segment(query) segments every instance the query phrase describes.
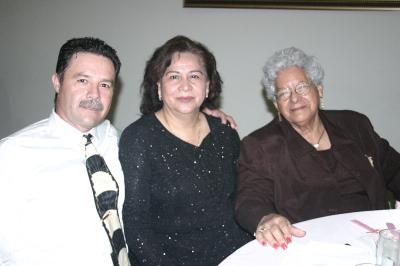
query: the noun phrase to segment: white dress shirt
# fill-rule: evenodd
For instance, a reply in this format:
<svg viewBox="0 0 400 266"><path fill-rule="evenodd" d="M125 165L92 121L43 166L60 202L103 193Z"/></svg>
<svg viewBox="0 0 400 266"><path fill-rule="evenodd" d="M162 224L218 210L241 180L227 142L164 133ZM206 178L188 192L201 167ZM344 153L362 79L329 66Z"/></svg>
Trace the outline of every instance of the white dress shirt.
<svg viewBox="0 0 400 266"><path fill-rule="evenodd" d="M48 266L71 265L93 266L112 265L110 244L96 209L91 187L85 165L85 155L83 134L64 121L53 111L49 118L35 123L4 139L0 143L0 265ZM93 135L92 140L98 151L104 158L108 166L119 185L119 198L118 202L120 217L122 204L124 199L124 186L122 170L118 158L118 137L116 129L108 121L104 122L89 132Z"/></svg>

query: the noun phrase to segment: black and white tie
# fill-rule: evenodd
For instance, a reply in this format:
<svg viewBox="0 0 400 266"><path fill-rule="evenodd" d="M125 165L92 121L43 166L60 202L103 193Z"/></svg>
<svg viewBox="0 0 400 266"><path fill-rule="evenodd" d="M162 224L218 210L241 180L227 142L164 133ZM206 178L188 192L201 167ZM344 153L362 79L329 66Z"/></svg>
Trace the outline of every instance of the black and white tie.
<svg viewBox="0 0 400 266"><path fill-rule="evenodd" d="M86 139L85 149L86 157L86 166L92 189L97 210L103 225L110 241L112 249L112 259L115 266L129 266L130 264L128 256L123 232L118 213L118 196L119 190L117 182L112 175L103 158L97 151L91 140L92 134L84 135Z"/></svg>

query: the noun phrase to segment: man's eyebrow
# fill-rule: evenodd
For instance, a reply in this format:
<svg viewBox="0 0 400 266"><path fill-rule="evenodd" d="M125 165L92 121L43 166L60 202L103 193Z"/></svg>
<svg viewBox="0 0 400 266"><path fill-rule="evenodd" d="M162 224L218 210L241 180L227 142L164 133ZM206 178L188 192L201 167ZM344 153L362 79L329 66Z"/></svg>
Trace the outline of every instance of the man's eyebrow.
<svg viewBox="0 0 400 266"><path fill-rule="evenodd" d="M84 77L89 78L90 76L90 75L80 72L75 74L74 73L73 77Z"/></svg>
<svg viewBox="0 0 400 266"><path fill-rule="evenodd" d="M115 84L115 80L104 79L100 81L103 82L108 82L112 84L113 86Z"/></svg>
<svg viewBox="0 0 400 266"><path fill-rule="evenodd" d="M180 74L179 73L181 72L174 70L169 70L165 72L165 74L176 73Z"/></svg>

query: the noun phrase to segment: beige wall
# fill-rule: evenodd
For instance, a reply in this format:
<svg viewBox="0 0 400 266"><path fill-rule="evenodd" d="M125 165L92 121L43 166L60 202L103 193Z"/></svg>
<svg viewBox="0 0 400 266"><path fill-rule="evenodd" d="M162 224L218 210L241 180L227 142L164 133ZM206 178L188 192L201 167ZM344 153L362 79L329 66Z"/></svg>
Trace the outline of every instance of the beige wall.
<svg viewBox="0 0 400 266"><path fill-rule="evenodd" d="M399 123L400 105L399 71L400 51L400 11L313 11L237 9L201 9L183 8L183 0L122 0L118 1L98 0L74 0L70 1L54 0L0 0L0 93L0 137L4 137L22 127L47 116L52 108L53 92L49 78L54 68L59 47L69 38L79 36L96 36L104 39L117 49L123 63L121 75L122 88L116 104L113 119L116 126L122 129L139 116L139 86L145 63L155 47L177 34L183 34L205 43L215 54L224 82L222 109L234 116L239 124L239 132L242 137L271 120L272 116L268 110L262 97L260 81L262 65L274 50L295 45L316 56L326 69L325 90L325 105L327 109L351 109L359 111L369 116L378 132L389 140L400 151Z"/></svg>

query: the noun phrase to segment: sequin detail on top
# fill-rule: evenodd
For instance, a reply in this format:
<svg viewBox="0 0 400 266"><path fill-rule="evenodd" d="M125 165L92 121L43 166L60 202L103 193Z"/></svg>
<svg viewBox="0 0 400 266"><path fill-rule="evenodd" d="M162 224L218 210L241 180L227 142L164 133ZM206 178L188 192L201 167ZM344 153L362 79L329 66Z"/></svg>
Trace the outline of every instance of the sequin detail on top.
<svg viewBox="0 0 400 266"><path fill-rule="evenodd" d="M142 265L216 265L232 252L250 240L250 236L239 228L234 221L231 198L235 187L236 165L239 154L239 138L236 132L216 119L207 117L211 132L206 136L199 147L184 142L167 131L153 114L143 117L128 127L122 134L120 144L120 158L126 181L126 195L123 216L128 246Z"/></svg>

